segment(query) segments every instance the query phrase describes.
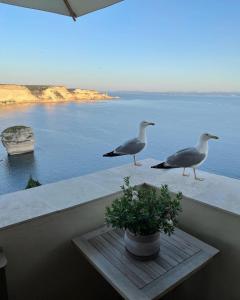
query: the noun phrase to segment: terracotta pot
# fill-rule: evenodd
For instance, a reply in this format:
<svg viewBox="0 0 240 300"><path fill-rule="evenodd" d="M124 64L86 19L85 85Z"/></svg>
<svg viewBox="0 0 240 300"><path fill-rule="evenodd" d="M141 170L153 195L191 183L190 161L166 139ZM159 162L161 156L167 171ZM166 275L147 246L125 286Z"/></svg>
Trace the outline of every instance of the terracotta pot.
<svg viewBox="0 0 240 300"><path fill-rule="evenodd" d="M147 235L136 235L129 231L129 230L125 230L124 238L125 246L128 252L133 255L137 258L141 260L146 260L155 258L157 256L160 249L160 232L157 232L153 234Z"/></svg>

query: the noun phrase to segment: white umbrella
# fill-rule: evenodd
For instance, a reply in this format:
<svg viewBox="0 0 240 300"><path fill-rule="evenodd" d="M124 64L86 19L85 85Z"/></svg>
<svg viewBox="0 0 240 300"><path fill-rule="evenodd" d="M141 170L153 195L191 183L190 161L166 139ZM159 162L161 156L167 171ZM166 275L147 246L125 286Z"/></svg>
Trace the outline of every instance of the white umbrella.
<svg viewBox="0 0 240 300"><path fill-rule="evenodd" d="M119 2L124 0L0 0L0 3L2 3L30 8L45 11L51 12L72 17L75 22L76 18L85 14L101 9Z"/></svg>

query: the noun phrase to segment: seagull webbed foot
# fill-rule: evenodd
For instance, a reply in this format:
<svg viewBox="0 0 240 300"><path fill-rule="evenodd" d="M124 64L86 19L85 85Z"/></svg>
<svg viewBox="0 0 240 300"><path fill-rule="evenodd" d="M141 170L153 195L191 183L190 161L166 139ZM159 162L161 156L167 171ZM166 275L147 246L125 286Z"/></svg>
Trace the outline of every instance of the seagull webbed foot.
<svg viewBox="0 0 240 300"><path fill-rule="evenodd" d="M204 178L201 178L195 177L195 180L200 181L204 181Z"/></svg>

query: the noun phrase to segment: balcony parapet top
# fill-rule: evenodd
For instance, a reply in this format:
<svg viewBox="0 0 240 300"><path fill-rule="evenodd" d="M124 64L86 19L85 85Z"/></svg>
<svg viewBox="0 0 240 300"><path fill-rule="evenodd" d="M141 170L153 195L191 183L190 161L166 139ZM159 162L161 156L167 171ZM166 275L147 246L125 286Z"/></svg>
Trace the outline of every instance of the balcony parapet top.
<svg viewBox="0 0 240 300"><path fill-rule="evenodd" d="M176 192L181 191L186 197L236 215L240 215L240 181L236 179L198 171L205 180L200 182L191 177L185 177L181 176L182 170L177 169L171 170L159 170L150 168L151 165L159 163L159 161L152 159L146 159L141 162L142 166L137 168L131 164L125 165L70 179L40 186L32 189L7 194L0 196L0 228L2 228L66 209L76 206L119 192L123 181L123 177L127 176L131 176L131 183L137 185L145 183L158 187L163 184L167 184L172 192Z"/></svg>

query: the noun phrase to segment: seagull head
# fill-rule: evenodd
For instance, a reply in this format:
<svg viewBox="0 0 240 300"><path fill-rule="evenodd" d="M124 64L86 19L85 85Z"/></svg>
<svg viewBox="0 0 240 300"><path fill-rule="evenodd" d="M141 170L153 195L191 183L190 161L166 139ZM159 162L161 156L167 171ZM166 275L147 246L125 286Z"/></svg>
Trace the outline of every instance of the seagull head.
<svg viewBox="0 0 240 300"><path fill-rule="evenodd" d="M140 124L140 127L144 127L144 128L148 126L153 125L151 126L155 125L155 123L146 121L142 121Z"/></svg>
<svg viewBox="0 0 240 300"><path fill-rule="evenodd" d="M205 141L207 141L211 139L219 139L219 137L215 135L213 135L209 133L204 133L201 135L201 139Z"/></svg>

